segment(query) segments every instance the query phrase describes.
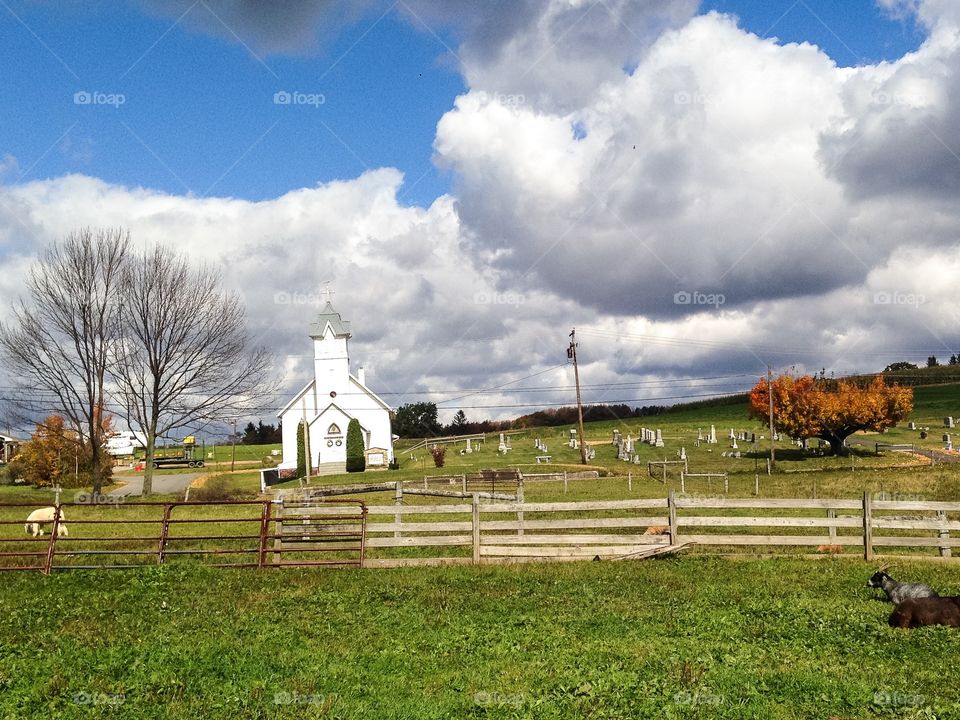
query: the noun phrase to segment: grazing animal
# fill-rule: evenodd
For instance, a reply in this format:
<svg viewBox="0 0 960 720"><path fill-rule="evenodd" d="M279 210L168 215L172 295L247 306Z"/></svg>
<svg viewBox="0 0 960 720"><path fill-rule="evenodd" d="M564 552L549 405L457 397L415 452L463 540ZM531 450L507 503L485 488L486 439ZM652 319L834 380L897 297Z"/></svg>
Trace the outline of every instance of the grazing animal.
<svg viewBox="0 0 960 720"><path fill-rule="evenodd" d="M644 531L643 535L647 536L654 535L668 535L670 531L668 526L650 526Z"/></svg>
<svg viewBox="0 0 960 720"><path fill-rule="evenodd" d="M32 534L34 538L43 535L43 527L48 523L52 524L58 511L56 507L51 506L37 509L33 511L28 515L24 528L26 534ZM68 531L66 526L63 522L65 515L62 509L59 512L59 523L57 526L57 536L68 536Z"/></svg>
<svg viewBox="0 0 960 720"><path fill-rule="evenodd" d="M888 566L884 565L874 574L867 583L867 587L883 589L888 599L897 606L906 600L939 596L929 585L918 583L903 583L895 581L886 571Z"/></svg>
<svg viewBox="0 0 960 720"><path fill-rule="evenodd" d="M942 625L952 627L960 627L960 597L924 597L920 598L908 599L897 605L891 614L888 621L891 627L903 629L934 625Z"/></svg>
<svg viewBox="0 0 960 720"><path fill-rule="evenodd" d="M825 544L817 546L817 551L822 553L833 554L843 554L843 546L836 544Z"/></svg>

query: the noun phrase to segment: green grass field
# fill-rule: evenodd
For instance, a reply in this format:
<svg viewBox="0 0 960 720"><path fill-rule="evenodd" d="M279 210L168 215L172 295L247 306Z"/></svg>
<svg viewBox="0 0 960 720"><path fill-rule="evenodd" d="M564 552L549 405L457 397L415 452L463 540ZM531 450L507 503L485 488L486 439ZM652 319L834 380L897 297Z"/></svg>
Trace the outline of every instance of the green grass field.
<svg viewBox="0 0 960 720"><path fill-rule="evenodd" d="M891 607L864 586L871 569L859 562L682 558L642 562L378 571L221 571L199 568L164 568L126 573L5 576L0 601L0 717L7 718L425 718L845 718L960 718L960 632L950 628L895 631L885 625ZM906 565L899 571L905 576L929 581L943 591L960 592L960 571L937 564Z"/></svg>
<svg viewBox="0 0 960 720"><path fill-rule="evenodd" d="M695 549L678 557L649 561L369 570L221 570L182 562L126 572L0 573L0 718L588 718L960 718L960 630L937 628L896 632L885 625L891 608L863 586L874 568L852 559L726 558ZM895 453L876 455L862 447L853 458L833 459L780 446L777 472L769 476L753 457L722 458L730 427L763 433L739 405L719 404L622 423L611 421L587 426L587 439L596 443L598 479L563 483L529 479L525 487L528 501L662 497L680 484L673 472L665 484L647 475L645 461L687 451L691 472L730 472L730 495L752 495L755 466L760 468L761 496L772 497L858 497L865 489L933 500L960 500L960 465L936 465ZM400 445L401 470L325 477L314 483L375 482L471 471L486 467L519 467L527 474L580 467L578 453L564 445L567 428L543 428L512 436L513 450L504 458L489 443L478 453L461 456L453 445L441 471L421 449L412 460ZM914 421L931 427L930 447L938 447L942 418L960 407L960 386L917 388ZM960 594L960 566L899 559L896 576L931 583L942 593ZM644 465L617 461L609 441L613 428L636 435L641 425L662 429L667 448L639 446ZM51 491L0 486L0 501L50 504ZM229 488L244 494L258 489L257 471L246 468L229 476ZM692 439L715 423L721 444L695 449ZM538 435L549 444L554 463L537 466L533 441ZM720 481L690 480L687 492L720 494ZM916 442L904 425L883 435L886 442ZM359 496L368 504L391 503L392 492ZM268 453L270 447L250 447L242 456L248 463ZM72 519L95 515L97 508L72 507ZM143 518L149 510L130 507L115 512ZM20 509L5 514L23 522ZM406 503L434 502L409 496ZM228 459L217 453L221 472Z"/></svg>

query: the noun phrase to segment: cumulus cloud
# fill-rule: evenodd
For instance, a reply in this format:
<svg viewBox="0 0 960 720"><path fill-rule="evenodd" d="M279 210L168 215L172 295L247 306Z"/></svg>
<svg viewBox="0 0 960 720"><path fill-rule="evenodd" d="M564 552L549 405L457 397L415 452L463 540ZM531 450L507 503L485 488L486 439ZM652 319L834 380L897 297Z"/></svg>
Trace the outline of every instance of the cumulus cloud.
<svg viewBox="0 0 960 720"><path fill-rule="evenodd" d="M556 293L565 292L602 312L670 317L686 314L692 309L674 301L677 292L723 292L731 306L747 305L760 299L815 294L858 280L864 271L855 257L865 251L862 239L848 233L850 218L834 181L825 176L817 155L818 135L842 109L840 72L829 58L810 45L781 46L740 31L731 18L711 14L661 36L632 75L623 73L590 103L570 113L551 112L534 105L513 105L474 91L462 97L439 124L435 146L439 162L455 171L459 211L474 246L505 275L535 278ZM844 255L844 262L809 262L810 258Z"/></svg>

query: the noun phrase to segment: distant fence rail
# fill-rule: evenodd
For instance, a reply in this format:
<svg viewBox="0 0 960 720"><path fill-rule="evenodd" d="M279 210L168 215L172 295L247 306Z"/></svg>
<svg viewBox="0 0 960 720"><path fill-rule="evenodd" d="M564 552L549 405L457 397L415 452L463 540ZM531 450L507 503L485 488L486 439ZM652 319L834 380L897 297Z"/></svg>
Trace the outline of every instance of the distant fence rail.
<svg viewBox="0 0 960 720"><path fill-rule="evenodd" d="M258 501L227 503L131 503L108 507L64 506L69 536L24 537L23 522L32 505L0 505L0 569L43 570L100 567L132 567L187 559L231 567L336 566L380 567L618 558L638 555L660 548L690 544L708 547L783 552L788 548L816 548L824 552L851 549L871 561L877 549L904 548L949 557L960 544L960 503L878 499L866 492L861 499L733 498L672 492L665 498L608 501L546 502L483 501L478 491L466 502L368 505L355 501Z"/></svg>

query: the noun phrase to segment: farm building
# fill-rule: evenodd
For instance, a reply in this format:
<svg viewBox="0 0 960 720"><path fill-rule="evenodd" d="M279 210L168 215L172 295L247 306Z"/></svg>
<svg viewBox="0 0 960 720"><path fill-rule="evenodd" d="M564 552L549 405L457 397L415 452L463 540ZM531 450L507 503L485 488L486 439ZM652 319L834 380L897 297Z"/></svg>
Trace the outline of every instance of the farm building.
<svg viewBox="0 0 960 720"><path fill-rule="evenodd" d="M23 441L18 440L10 436L0 434L0 463L8 463L19 450L19 448Z"/></svg>
<svg viewBox="0 0 960 720"><path fill-rule="evenodd" d="M278 413L282 426L283 461L280 469L291 469L297 466L297 434L300 421L307 423L311 466L319 473L345 472L347 427L351 419L357 419L361 427L368 467L386 466L393 458L393 441L389 406L366 386L363 368L359 368L355 377L350 371L348 342L351 337L350 323L343 320L328 301L309 329L314 348L314 378Z"/></svg>

